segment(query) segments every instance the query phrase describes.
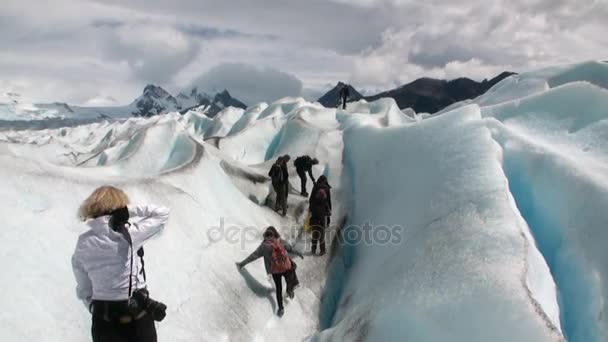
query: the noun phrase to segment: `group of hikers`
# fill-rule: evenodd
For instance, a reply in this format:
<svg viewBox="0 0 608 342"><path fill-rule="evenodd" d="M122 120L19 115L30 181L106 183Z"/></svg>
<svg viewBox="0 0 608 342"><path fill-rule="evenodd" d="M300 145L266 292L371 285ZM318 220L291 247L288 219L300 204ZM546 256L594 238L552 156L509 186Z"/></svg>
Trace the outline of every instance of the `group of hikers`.
<svg viewBox="0 0 608 342"><path fill-rule="evenodd" d="M72 259L72 267L77 283L76 292L92 315L92 341L97 342L157 342L155 321L162 321L166 314L167 305L152 299L147 288L143 246L148 240L161 232L169 217L169 208L151 205L143 206L131 206L126 192L111 186L102 186L94 191L80 206L78 214L90 229L79 236ZM283 239L275 228L271 226L264 231L262 244L250 255L236 265L240 270L252 261L263 257L266 271L275 284L279 317L284 313L282 281L285 277L287 297L294 298L294 290L299 284L296 272L297 265L288 253L304 258L302 254ZM301 195L308 196L306 189L308 175L314 183L309 199L310 225L312 232L312 255L316 253L317 243L320 247L320 255L325 254L325 230L329 224L331 213L330 187L325 176L321 176L315 181L311 168L319 161L308 156L300 156L294 162L297 173L301 179ZM276 210L286 214L289 189L287 163L291 158L286 155L279 158L272 166L270 175L277 200Z"/></svg>
<svg viewBox="0 0 608 342"><path fill-rule="evenodd" d="M285 278L287 297L293 298L295 289L299 283L296 273L296 263L289 257L288 252L304 258L302 254L296 250L286 241L282 239L276 229L271 226L266 229L263 236L264 240L256 250L244 260L235 264L240 270L249 263L263 256L267 274L271 275L274 281L278 306L277 315L282 316L284 312L282 289L282 278ZM330 186L326 176L322 175L316 181L312 171L313 166L319 164L318 159L305 155L295 159L294 163L301 185L300 194L305 197L309 196L307 189L307 178L310 177L314 185L309 198L309 212L308 223L312 232L312 241L311 254L316 254L318 244L321 256L326 254L325 231L329 225L332 207L331 200ZM281 211L282 215L286 215L288 206L287 202L290 185L289 180L288 163L292 157L288 155L284 155L276 159L268 174L271 179L272 186L276 195L275 200L275 211Z"/></svg>
<svg viewBox="0 0 608 342"><path fill-rule="evenodd" d="M307 180L309 176L314 184L309 199L308 207L309 211L309 223L312 233L312 254L316 254L317 244L320 248L320 255L324 255L326 250L325 241L325 229L329 226L332 208L331 199L331 189L326 176L322 175L316 181L312 171L313 166L319 164L318 160L307 155L303 155L295 159L293 163L299 178L301 187L300 194L305 197L309 196L307 189ZM272 186L276 194L275 201L275 211L280 211L284 217L287 212L288 204L287 202L290 184L289 181L288 162L292 158L288 155L283 155L277 159L271 168L268 174L271 179Z"/></svg>

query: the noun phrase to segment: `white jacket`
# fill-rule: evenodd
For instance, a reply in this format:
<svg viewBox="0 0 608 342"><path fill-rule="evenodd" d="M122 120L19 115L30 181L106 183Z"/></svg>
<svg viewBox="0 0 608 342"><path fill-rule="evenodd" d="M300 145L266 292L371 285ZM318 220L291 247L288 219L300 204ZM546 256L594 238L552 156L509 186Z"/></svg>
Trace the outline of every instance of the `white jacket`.
<svg viewBox="0 0 608 342"><path fill-rule="evenodd" d="M112 230L109 226L110 216L103 216L87 221L90 230L80 235L72 259L72 265L77 283L77 297L82 300L88 309L92 300L107 300L111 301L128 299L131 250L128 243L123 235ZM130 222L129 230L133 244L133 259L132 282L133 290L145 288L146 284L140 272L141 266L137 251L147 240L160 232L168 220L169 214L169 208L148 205L150 206L129 206Z"/></svg>

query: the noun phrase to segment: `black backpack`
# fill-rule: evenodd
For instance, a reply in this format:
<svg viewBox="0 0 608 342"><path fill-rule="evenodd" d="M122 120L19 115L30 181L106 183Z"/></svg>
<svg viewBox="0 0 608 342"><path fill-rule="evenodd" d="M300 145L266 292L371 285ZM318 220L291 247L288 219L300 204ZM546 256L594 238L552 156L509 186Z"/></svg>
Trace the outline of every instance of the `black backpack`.
<svg viewBox="0 0 608 342"><path fill-rule="evenodd" d="M277 165L279 164L274 164L271 169L269 173L270 176L273 182L282 182L283 180L283 174L281 166Z"/></svg>
<svg viewBox="0 0 608 342"><path fill-rule="evenodd" d="M310 157L305 156L301 156L301 157L296 158L294 162L294 167L295 165L297 169L302 169L306 168L309 163L310 165Z"/></svg>

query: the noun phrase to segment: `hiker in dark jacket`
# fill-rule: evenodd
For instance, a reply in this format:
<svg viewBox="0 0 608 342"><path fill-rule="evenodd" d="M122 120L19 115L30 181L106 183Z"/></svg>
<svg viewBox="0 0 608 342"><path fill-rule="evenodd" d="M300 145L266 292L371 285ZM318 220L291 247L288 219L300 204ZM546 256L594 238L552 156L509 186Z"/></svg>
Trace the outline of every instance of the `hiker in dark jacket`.
<svg viewBox="0 0 608 342"><path fill-rule="evenodd" d="M288 252L297 255L303 259L303 255L292 247L289 243L282 239L277 231L274 227L269 226L263 234L264 240L256 250L244 260L236 263L237 267L241 269L249 263L263 256L266 271L268 275L272 275L275 285L278 308L277 314L281 316L284 312L282 290L282 276L286 281L286 292L289 298L294 298L294 289L299 283L296 273L296 264L286 253ZM281 258L280 252L284 252L284 258ZM276 251L278 247L281 251Z"/></svg>
<svg viewBox="0 0 608 342"><path fill-rule="evenodd" d="M284 209L283 216L287 215L286 214L287 206L288 208L287 202L289 191L289 181L288 162L290 161L291 157L287 154L286 154L282 156L282 161L281 166L283 174L284 184L283 182L284 190Z"/></svg>
<svg viewBox="0 0 608 342"><path fill-rule="evenodd" d="M342 109L346 109L346 104L347 100L349 97L349 86L345 84L340 90L340 98L342 102Z"/></svg>
<svg viewBox="0 0 608 342"><path fill-rule="evenodd" d="M275 202L275 206L274 210L277 211L282 210L282 215L285 216L287 209L287 192L288 186L287 179L288 175L284 166L284 161L283 163L284 156L278 158L276 162L272 166L268 174L271 179L272 185L274 190L276 194Z"/></svg>
<svg viewBox="0 0 608 342"><path fill-rule="evenodd" d="M318 160L307 155L306 155L295 158L294 165L296 168L297 173L301 181L301 196L309 196L306 190L307 178L306 172L309 175L314 185L315 179L312 172L312 166L318 164Z"/></svg>
<svg viewBox="0 0 608 342"><path fill-rule="evenodd" d="M309 210L311 215L310 220L310 224L312 231L312 254L316 254L317 242L320 246L320 255L324 255L326 250L325 237L325 231L329 224L332 211L331 196L331 188L325 175L321 175L314 186L309 201Z"/></svg>

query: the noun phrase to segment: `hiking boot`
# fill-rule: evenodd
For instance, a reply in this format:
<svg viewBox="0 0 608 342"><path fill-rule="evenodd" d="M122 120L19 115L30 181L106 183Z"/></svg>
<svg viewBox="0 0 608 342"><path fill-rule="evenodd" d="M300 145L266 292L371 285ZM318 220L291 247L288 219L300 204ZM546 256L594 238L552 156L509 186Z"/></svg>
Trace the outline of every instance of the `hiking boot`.
<svg viewBox="0 0 608 342"><path fill-rule="evenodd" d="M284 308L280 307L282 308L279 308L277 312L277 316L282 317L284 314Z"/></svg>
<svg viewBox="0 0 608 342"><path fill-rule="evenodd" d="M305 197L308 197L310 195L306 192L302 192L301 195Z"/></svg>
<svg viewBox="0 0 608 342"><path fill-rule="evenodd" d="M326 251L325 250L321 250L319 256L321 256L325 255Z"/></svg>
<svg viewBox="0 0 608 342"><path fill-rule="evenodd" d="M289 299L293 299L295 295L293 290L289 291L287 291L287 296Z"/></svg>

